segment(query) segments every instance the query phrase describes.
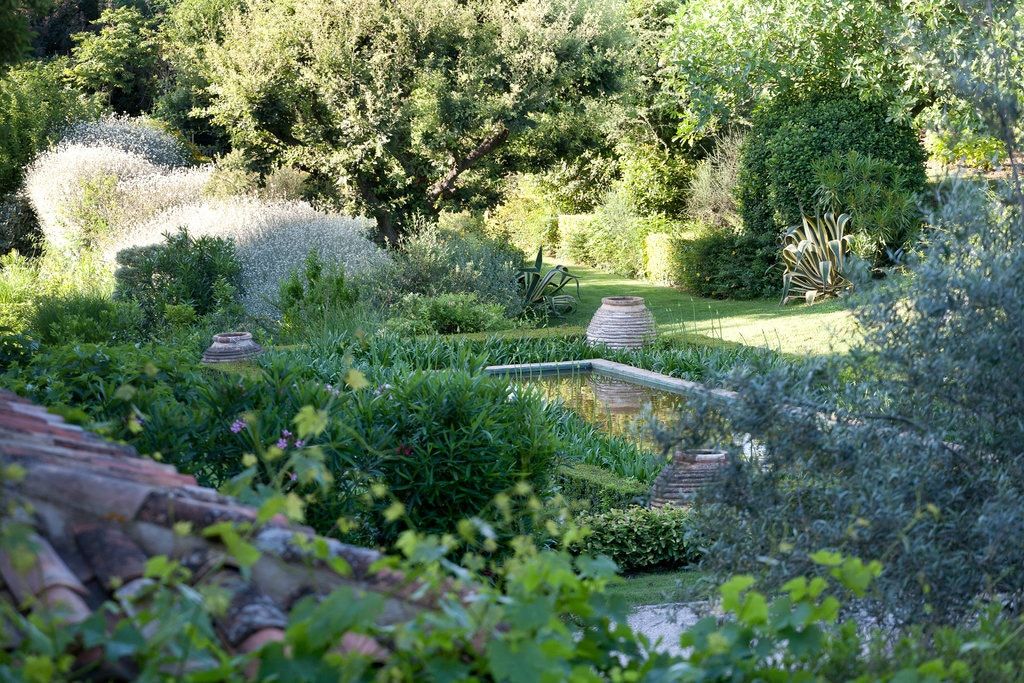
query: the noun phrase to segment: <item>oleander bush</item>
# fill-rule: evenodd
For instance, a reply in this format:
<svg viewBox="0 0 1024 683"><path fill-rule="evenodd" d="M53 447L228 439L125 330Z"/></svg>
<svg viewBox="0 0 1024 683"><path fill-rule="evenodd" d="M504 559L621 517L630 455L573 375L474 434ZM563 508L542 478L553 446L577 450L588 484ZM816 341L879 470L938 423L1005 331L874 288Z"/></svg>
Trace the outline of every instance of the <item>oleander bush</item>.
<svg viewBox="0 0 1024 683"><path fill-rule="evenodd" d="M919 207L920 197L906 171L894 164L851 151L844 155L837 153L814 162L812 167L818 186L816 193L818 211L849 214L852 220L850 228L852 250L859 257L877 266L893 265L911 245L922 227L923 213Z"/></svg>
<svg viewBox="0 0 1024 683"><path fill-rule="evenodd" d="M555 480L561 493L568 501L594 512L604 512L614 508L624 508L635 504L649 493L649 487L636 480L597 466L584 463L574 463L559 467L555 474Z"/></svg>
<svg viewBox="0 0 1024 683"><path fill-rule="evenodd" d="M579 552L596 555L606 555L614 560L619 569L626 572L676 568L698 561L702 555L698 549L701 543L691 523L691 513L687 510L671 506L659 508L633 506L596 513L580 513L577 521L591 532L576 545Z"/></svg>
<svg viewBox="0 0 1024 683"><path fill-rule="evenodd" d="M305 264L280 283L279 296L277 305L281 313L281 338L300 340L308 339L307 334L321 326L335 327L339 319L348 319L359 301L359 290L347 280L342 266L326 264L317 251L311 250L307 255Z"/></svg>
<svg viewBox="0 0 1024 683"><path fill-rule="evenodd" d="M117 261L115 297L127 301L134 301L141 307L148 325L158 326L168 322L168 311L178 307L187 307L196 316L205 316L230 308L236 299L241 277L241 270L231 240L211 237L194 238L183 229L177 232L166 234L162 243L123 250L117 254Z"/></svg>

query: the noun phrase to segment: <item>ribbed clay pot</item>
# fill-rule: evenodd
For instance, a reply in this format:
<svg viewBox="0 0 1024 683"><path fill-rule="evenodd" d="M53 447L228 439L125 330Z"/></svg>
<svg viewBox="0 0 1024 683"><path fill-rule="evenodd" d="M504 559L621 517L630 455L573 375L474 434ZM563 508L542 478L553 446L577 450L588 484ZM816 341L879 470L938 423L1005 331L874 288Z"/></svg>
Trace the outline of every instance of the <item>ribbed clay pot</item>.
<svg viewBox="0 0 1024 683"><path fill-rule="evenodd" d="M207 364L243 361L253 357L262 352L262 348L253 340L250 332L228 332L214 335L212 345L203 353L202 362Z"/></svg>
<svg viewBox="0 0 1024 683"><path fill-rule="evenodd" d="M642 297L630 296L614 296L603 298L601 307L596 312L587 329L587 341L592 345L603 344L616 349L637 349L653 342L656 335L655 322Z"/></svg>

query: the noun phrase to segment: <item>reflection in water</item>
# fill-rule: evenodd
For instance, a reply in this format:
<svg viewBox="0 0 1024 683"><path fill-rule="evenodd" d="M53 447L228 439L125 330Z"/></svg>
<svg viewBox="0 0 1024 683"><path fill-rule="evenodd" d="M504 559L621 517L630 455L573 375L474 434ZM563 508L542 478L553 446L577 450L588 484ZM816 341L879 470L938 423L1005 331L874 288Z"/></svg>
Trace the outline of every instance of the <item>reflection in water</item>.
<svg viewBox="0 0 1024 683"><path fill-rule="evenodd" d="M590 423L609 433L627 438L645 448L656 452L660 450L651 433L649 421L652 417L662 424L669 424L684 399L676 394L595 373L587 372L529 378L526 381L539 387L547 398L559 400Z"/></svg>

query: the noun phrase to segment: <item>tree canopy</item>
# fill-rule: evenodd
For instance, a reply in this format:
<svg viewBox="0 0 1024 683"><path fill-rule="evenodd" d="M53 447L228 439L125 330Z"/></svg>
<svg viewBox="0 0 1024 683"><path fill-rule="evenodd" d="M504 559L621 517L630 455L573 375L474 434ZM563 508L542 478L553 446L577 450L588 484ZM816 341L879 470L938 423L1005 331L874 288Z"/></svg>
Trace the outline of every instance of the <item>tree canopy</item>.
<svg viewBox="0 0 1024 683"><path fill-rule="evenodd" d="M381 237L396 241L412 214L432 214L444 205L459 205L473 185L517 169L513 145L550 118L577 110L590 100L621 88L617 63L624 38L614 5L587 0L368 0L354 4L345 0L263 0L232 16L225 25L223 41L206 49L204 69L212 99L209 109L214 121L228 129L234 146L244 151L259 169L286 162L303 169L331 186L347 209L365 212L377 219Z"/></svg>

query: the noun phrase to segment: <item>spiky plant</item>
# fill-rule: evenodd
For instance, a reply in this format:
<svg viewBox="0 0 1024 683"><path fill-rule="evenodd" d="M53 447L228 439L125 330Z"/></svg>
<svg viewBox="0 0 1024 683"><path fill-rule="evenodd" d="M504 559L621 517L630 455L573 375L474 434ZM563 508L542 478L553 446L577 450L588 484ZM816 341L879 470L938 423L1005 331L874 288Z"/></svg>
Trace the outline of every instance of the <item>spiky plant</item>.
<svg viewBox="0 0 1024 683"><path fill-rule="evenodd" d="M847 229L852 218L847 214L835 214L831 212L812 217L804 216L801 225L790 228L784 236L783 260L786 269L783 275L783 290L782 303L801 298L810 304L819 298L838 295L852 286L844 274L848 260L851 239Z"/></svg>
<svg viewBox="0 0 1024 683"><path fill-rule="evenodd" d="M562 265L556 265L543 275L543 246L538 251L534 265L521 269L517 276L517 280L522 288L526 306L530 308L543 307L555 315L562 315L575 310L579 294L579 277L569 273L568 268ZM562 294L562 290L570 283L574 283L576 287L576 295Z"/></svg>

